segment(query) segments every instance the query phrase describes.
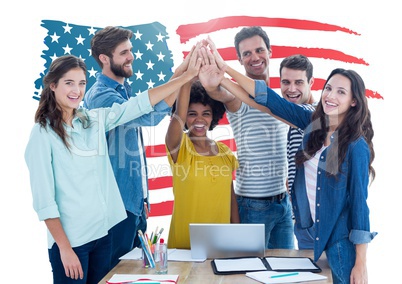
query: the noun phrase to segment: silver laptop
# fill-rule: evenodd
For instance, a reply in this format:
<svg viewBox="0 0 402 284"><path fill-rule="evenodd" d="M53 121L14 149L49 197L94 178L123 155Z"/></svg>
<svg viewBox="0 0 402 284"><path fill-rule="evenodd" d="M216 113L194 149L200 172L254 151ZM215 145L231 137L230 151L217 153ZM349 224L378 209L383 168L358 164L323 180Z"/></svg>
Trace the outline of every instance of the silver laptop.
<svg viewBox="0 0 402 284"><path fill-rule="evenodd" d="M265 224L218 224L192 223L189 225L190 233L191 256L193 259L216 258L224 258L252 256L264 257L265 249Z"/></svg>

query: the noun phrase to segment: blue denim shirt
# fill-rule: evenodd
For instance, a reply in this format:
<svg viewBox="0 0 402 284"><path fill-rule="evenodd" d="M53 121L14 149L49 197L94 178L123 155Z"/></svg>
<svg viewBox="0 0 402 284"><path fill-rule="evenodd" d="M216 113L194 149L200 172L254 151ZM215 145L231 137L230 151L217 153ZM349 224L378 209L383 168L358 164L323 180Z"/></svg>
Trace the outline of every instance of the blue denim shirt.
<svg viewBox="0 0 402 284"><path fill-rule="evenodd" d="M327 154L334 145L332 143L324 150L319 158L317 173L316 198L316 220L312 220L307 196L304 169L303 165L297 167L295 179L292 194L292 204L296 221L303 228L315 228L314 261L318 260L324 250L339 240L347 237L354 244L368 243L376 236L376 232L370 233L369 209L367 204L369 175L370 150L364 138L361 137L349 145L346 156L341 166L340 172L334 177L326 174L326 164ZM264 81L256 81L255 91L256 97L256 102L267 107L276 115L304 130L303 142L300 147L303 148L307 142L312 129L312 111L289 102L282 98L271 89L267 87ZM331 137L331 142L337 134L337 131Z"/></svg>
<svg viewBox="0 0 402 284"><path fill-rule="evenodd" d="M144 173L148 182L146 160L144 148L139 152L139 139L142 139L142 135L137 132L141 131L140 126L154 126L160 123L163 119L172 109L163 100L154 106L154 111L118 127L108 132L107 136L110 159L116 179L126 210L131 212L137 216L141 215L144 205L144 200L150 201L144 198L142 177ZM84 99L84 107L89 109L105 107L109 107L115 103L121 104L129 99L127 98L133 96L130 85L126 82L123 85L104 75L98 72L95 84L86 92ZM140 153L142 153L144 163L142 163ZM142 140L140 145L143 145ZM146 188L147 193L149 188Z"/></svg>

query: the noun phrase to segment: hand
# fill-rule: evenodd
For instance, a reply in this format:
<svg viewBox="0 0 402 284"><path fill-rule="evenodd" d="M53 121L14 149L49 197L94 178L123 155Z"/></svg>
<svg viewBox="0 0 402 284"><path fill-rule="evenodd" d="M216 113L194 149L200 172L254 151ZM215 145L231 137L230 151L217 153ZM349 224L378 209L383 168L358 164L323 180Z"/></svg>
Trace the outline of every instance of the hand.
<svg viewBox="0 0 402 284"><path fill-rule="evenodd" d="M202 58L202 65L200 69L198 77L201 83L207 92L211 92L217 89L225 74L224 70L220 70L216 64L214 56L208 48L204 46L200 48L199 54Z"/></svg>
<svg viewBox="0 0 402 284"><path fill-rule="evenodd" d="M188 64L187 69L184 73L186 73L186 75L191 76L192 79L196 79L194 78L197 77L201 66L202 61L202 57L200 57L198 52L201 46L201 44L202 43L198 42L194 49L193 51L192 49L191 55L189 54L188 56L190 57L189 60Z"/></svg>
<svg viewBox="0 0 402 284"><path fill-rule="evenodd" d="M148 204L145 202L144 203L144 209L146 217L147 220L149 216Z"/></svg>
<svg viewBox="0 0 402 284"><path fill-rule="evenodd" d="M203 41L203 44L208 46L210 49L214 57L216 63L219 69L227 71L226 70L227 65L226 63L221 56L217 50L215 44L209 36L208 36L206 40Z"/></svg>
<svg viewBox="0 0 402 284"><path fill-rule="evenodd" d="M367 284L368 282L368 276L367 269L365 265L355 265L352 270L351 272L350 281L351 284Z"/></svg>
<svg viewBox="0 0 402 284"><path fill-rule="evenodd" d="M190 60L191 57L194 52L195 48L193 45L190 51L185 58L181 64L176 68L175 73L178 76L182 75L187 69L189 64Z"/></svg>
<svg viewBox="0 0 402 284"><path fill-rule="evenodd" d="M77 256L73 250L72 248L64 250L60 250L60 254L64 269L65 269L65 273L67 277L77 280L78 279L83 279L84 275L83 274L83 270L80 262Z"/></svg>

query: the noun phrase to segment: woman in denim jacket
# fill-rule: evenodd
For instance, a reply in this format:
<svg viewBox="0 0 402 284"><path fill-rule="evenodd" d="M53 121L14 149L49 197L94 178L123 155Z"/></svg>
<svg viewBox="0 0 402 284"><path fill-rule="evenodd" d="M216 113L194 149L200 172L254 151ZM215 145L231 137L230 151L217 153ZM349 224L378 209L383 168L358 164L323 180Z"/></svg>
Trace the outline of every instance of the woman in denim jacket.
<svg viewBox="0 0 402 284"><path fill-rule="evenodd" d="M374 134L363 81L355 71L338 68L333 70L326 81L319 104L314 112L302 108L285 100L268 87L263 81L253 80L227 66L212 45L213 56L206 48L202 50L205 64L215 64L215 59L221 71L214 72L222 77L220 84L246 103L253 104L257 103L269 109L259 109L271 113L282 120L286 120L289 125L305 129L303 142L296 156L297 171L295 181L297 191L292 191L292 202L297 225L309 230L315 240L314 249L314 259L316 262L325 250L332 273L333 283L368 283L366 260L367 244L378 234L370 232L369 211L367 200L370 175L374 180L375 172L372 166L374 155L372 140ZM227 78L223 78L223 71L229 74L238 84ZM248 96L255 97L255 101Z"/></svg>

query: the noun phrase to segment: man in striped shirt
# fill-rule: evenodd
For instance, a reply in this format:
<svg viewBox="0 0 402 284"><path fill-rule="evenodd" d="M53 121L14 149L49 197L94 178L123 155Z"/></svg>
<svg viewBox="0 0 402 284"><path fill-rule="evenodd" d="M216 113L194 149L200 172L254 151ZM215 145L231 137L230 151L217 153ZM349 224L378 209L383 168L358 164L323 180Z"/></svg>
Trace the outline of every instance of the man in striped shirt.
<svg viewBox="0 0 402 284"><path fill-rule="evenodd" d="M292 210L286 187L287 170L286 147L288 126L271 116L242 102L222 87L204 81L200 74L200 80L211 97L224 103L227 110L226 113L232 129L237 148L237 155L239 162L239 167L236 173L235 191L237 198L241 223L265 223L266 248L273 249L294 249ZM235 47L239 61L244 66L246 74L249 78L264 80L269 86L269 59L271 55L271 48L269 39L265 31L260 27L245 27L235 35Z"/></svg>
<svg viewBox="0 0 402 284"><path fill-rule="evenodd" d="M282 96L289 101L297 104L306 109L314 109L314 99L311 92L311 87L314 83L313 72L313 66L307 57L300 55L293 55L286 58L281 62L279 71L280 75L280 83ZM295 155L302 141L303 133L303 129L294 128L290 128L288 132L287 154L288 160L288 183L289 195L291 192L296 171L295 159L294 161ZM299 227L296 223L294 227L294 232L297 239L299 249L314 249L314 242L308 231Z"/></svg>

